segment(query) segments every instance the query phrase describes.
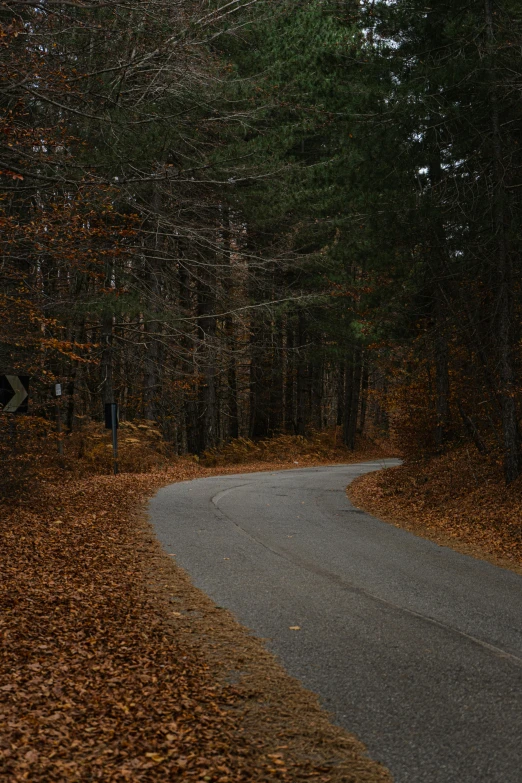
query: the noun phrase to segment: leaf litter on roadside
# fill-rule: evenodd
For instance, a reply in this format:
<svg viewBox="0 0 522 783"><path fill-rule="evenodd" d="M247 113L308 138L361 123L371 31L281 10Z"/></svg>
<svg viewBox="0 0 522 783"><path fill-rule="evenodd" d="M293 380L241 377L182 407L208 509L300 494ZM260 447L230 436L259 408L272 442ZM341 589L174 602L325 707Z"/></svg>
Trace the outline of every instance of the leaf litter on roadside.
<svg viewBox="0 0 522 783"><path fill-rule="evenodd" d="M0 781L133 781L190 780L230 783L237 781L345 781L373 783L389 780L385 769L366 758L361 744L331 724L312 696L286 675L258 642L193 587L174 562L163 552L135 511L155 489L171 481L228 471L205 469L192 465L178 465L166 471L140 475L96 476L78 479L50 474L37 491L1 508L3 567L0 626L2 639L0 725ZM250 672L243 683L231 685L225 675L232 667Z"/></svg>
<svg viewBox="0 0 522 783"><path fill-rule="evenodd" d="M463 447L429 460L407 461L404 465L362 476L348 487L348 495L355 505L398 526L447 546L517 571L522 572L522 477L506 488L503 477L501 465Z"/></svg>

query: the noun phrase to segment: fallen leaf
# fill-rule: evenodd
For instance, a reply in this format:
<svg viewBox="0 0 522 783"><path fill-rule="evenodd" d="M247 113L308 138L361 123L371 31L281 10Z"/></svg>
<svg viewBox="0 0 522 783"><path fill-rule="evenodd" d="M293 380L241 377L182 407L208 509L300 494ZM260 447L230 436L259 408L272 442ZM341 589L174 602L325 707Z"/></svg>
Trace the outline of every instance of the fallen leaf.
<svg viewBox="0 0 522 783"><path fill-rule="evenodd" d="M166 759L166 757L153 752L148 752L144 755L148 758L149 758L156 763L160 763Z"/></svg>

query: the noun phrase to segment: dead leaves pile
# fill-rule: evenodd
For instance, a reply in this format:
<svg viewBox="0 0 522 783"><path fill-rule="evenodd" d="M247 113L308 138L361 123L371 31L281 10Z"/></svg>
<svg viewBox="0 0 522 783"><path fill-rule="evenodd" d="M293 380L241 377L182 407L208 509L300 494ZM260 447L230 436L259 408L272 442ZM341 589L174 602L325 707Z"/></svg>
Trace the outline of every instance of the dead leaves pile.
<svg viewBox="0 0 522 783"><path fill-rule="evenodd" d="M186 463L160 473L82 478L49 476L38 491L0 508L2 537L0 703L0 781L138 781L189 780L225 783L240 781L383 781L388 779L381 768L361 756L360 747L352 742L343 759L354 759L353 768L341 763L334 750L346 742L346 734L331 726L317 707L313 708L327 727L319 738L319 750L292 752L293 742L303 731L288 705L260 707L244 721L250 697L218 675L206 648L213 647L212 627L198 637L190 617L177 624L167 611L178 569L146 534L134 511L156 488L170 482L218 472ZM262 705L270 701L261 691L258 701ZM163 585L169 566L175 573ZM282 733L292 739L281 747ZM325 739L328 731L337 733L332 741ZM168 561L168 567L154 565L162 559ZM185 591L198 592L187 583Z"/></svg>
<svg viewBox="0 0 522 783"><path fill-rule="evenodd" d="M414 462L361 477L348 488L349 497L355 505L410 531L461 551L515 570L522 569L522 477L507 488L504 483L501 465L464 447L428 461Z"/></svg>

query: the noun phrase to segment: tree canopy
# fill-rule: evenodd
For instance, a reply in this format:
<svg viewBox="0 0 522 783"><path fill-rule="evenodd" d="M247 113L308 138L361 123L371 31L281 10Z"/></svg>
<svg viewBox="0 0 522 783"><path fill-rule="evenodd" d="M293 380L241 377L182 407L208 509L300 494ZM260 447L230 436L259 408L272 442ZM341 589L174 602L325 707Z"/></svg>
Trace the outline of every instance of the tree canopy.
<svg viewBox="0 0 522 783"><path fill-rule="evenodd" d="M502 459L508 484L520 474L521 263L522 17L515 0L461 4L451 0L420 2L297 0L188 3L140 0L107 3L9 0L1 8L2 177L1 373L31 375L33 414L52 419L52 383L64 384L67 428L77 428L86 417L102 418L104 402L118 401L122 417L156 420L176 452L200 452L237 436L259 437L338 426L350 448L360 433L395 437L404 449L429 455L460 441Z"/></svg>

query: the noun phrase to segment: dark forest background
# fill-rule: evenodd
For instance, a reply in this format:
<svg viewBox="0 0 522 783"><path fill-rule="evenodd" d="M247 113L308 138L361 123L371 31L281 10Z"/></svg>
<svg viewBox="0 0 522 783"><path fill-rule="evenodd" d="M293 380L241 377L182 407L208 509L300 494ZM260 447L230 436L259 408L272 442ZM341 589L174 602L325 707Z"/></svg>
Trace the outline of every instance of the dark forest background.
<svg viewBox="0 0 522 783"><path fill-rule="evenodd" d="M64 430L72 432L103 416L105 402L119 402L121 419L157 421L174 454L201 453L237 437L260 438L337 427L347 447L354 449L358 435L391 439L404 453L430 455L463 443L502 462L507 484L520 475L521 461L522 16L519 0L452 0L350 1L247 0L191 3L183 0L7 1L0 3L1 152L0 373L31 377L30 415L17 417L17 452L24 451L24 432L55 427L54 383L61 383ZM12 460L12 414L0 414L3 460Z"/></svg>

